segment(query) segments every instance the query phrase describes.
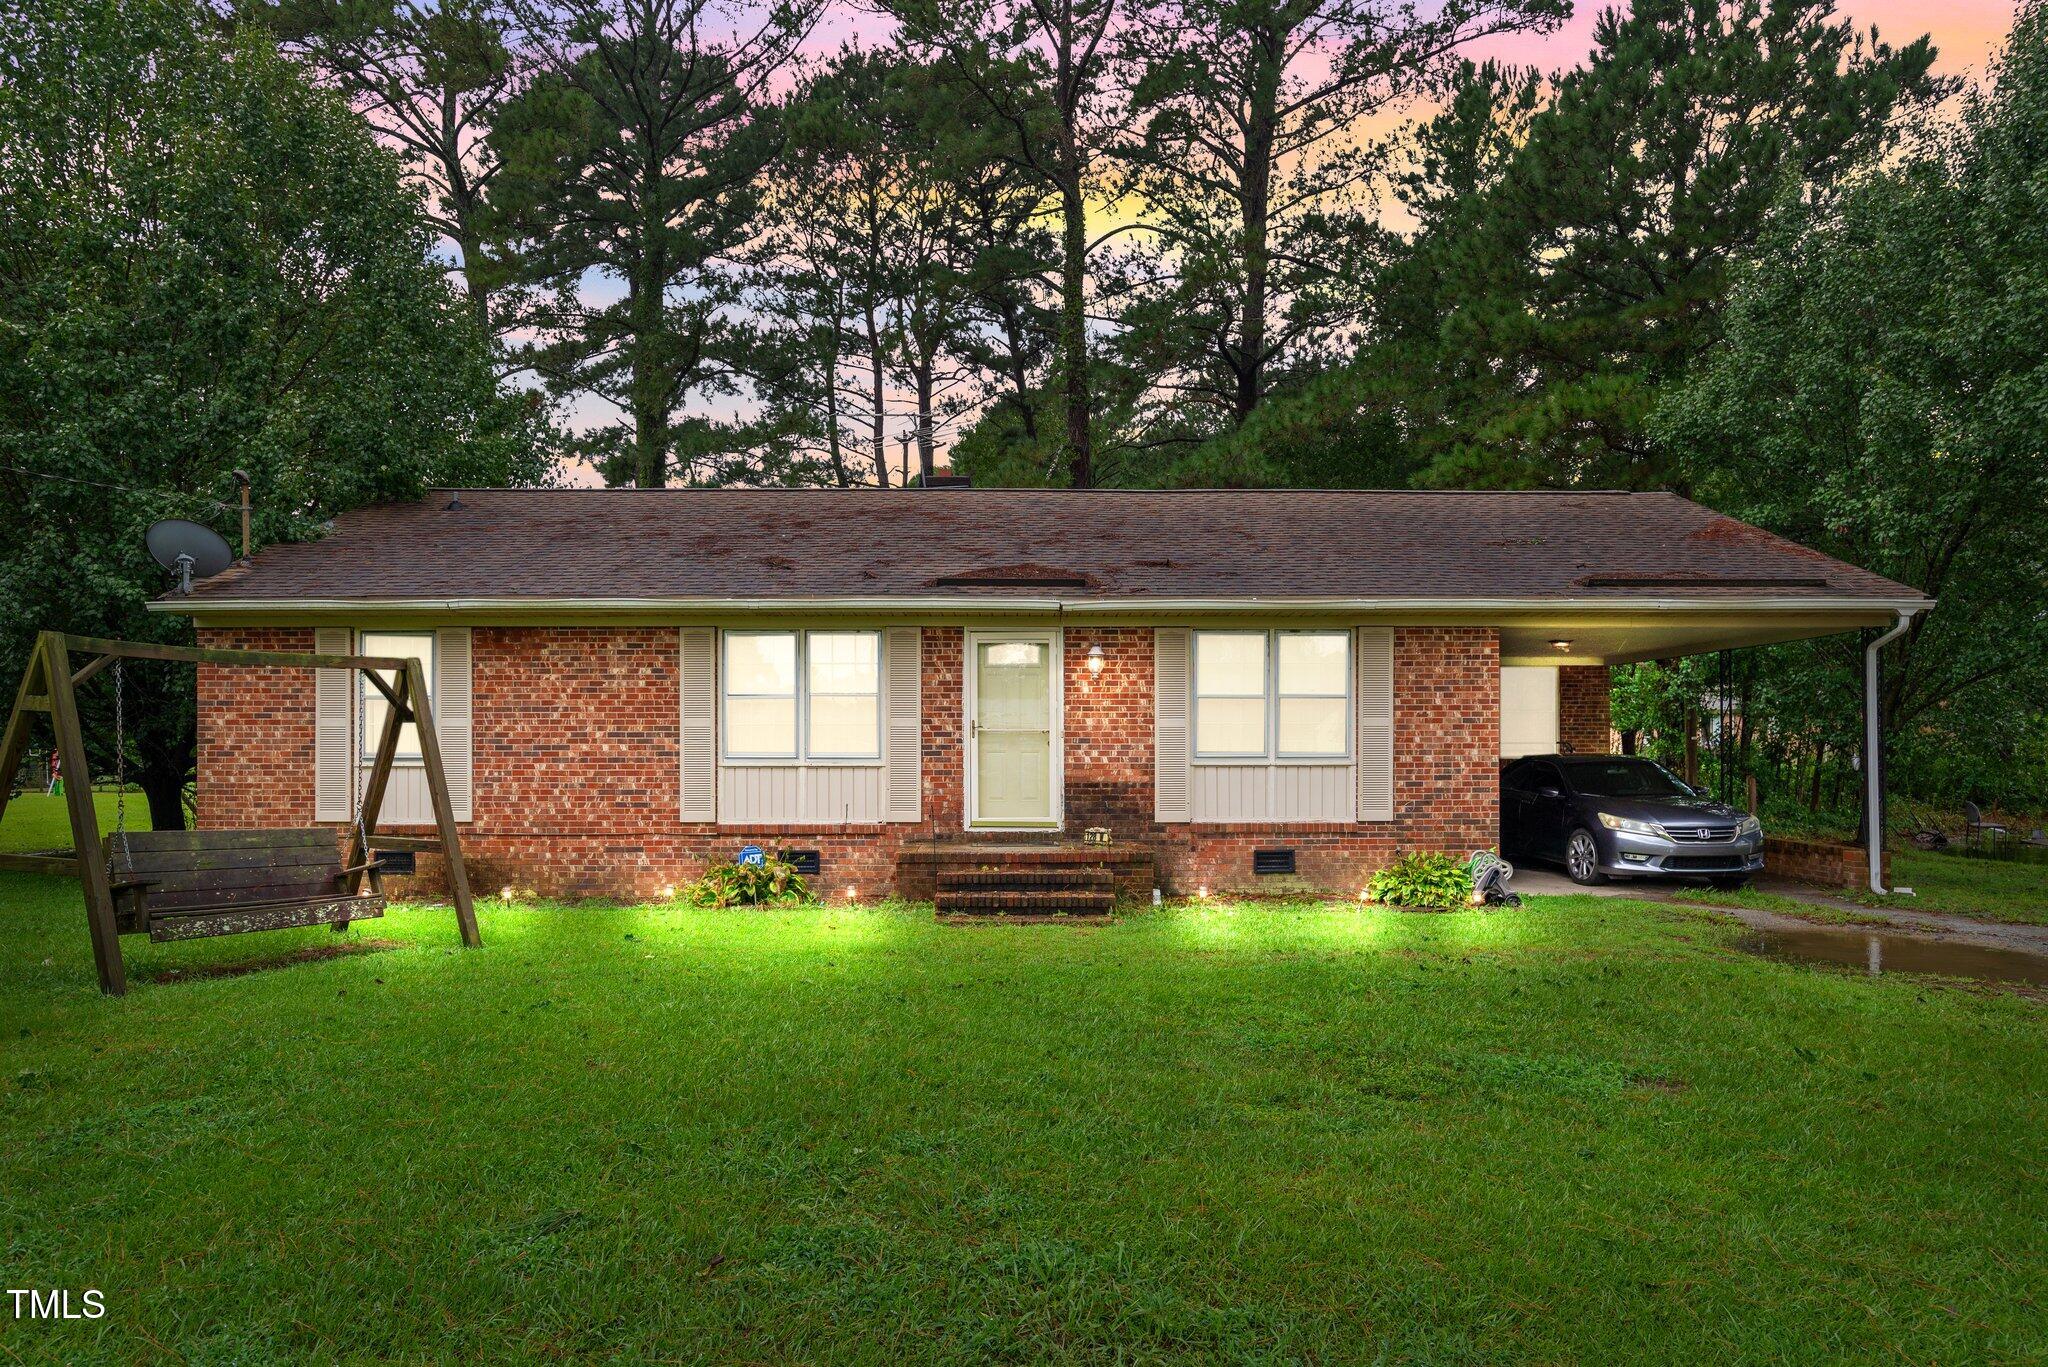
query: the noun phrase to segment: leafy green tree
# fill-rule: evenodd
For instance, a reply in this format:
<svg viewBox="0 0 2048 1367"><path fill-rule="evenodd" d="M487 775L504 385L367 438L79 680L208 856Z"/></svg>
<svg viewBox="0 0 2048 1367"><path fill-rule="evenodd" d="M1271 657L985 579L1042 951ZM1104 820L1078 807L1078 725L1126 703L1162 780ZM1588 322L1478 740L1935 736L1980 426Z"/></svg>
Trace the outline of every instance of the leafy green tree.
<svg viewBox="0 0 2048 1367"><path fill-rule="evenodd" d="M168 584L142 543L145 526L163 516L193 517L232 532L233 470L254 482L257 543L315 538L334 513L372 501L417 496L425 485L533 483L546 473L545 432L531 397L500 390L488 341L432 256L433 235L397 164L338 97L310 88L301 69L252 28L224 37L204 11L182 0L33 0L0 29L0 403L0 647L18 667L37 628L166 641L191 638L187 621L143 609ZM177 828L194 760L193 682L188 669L132 663L124 668L129 773L143 786L155 824ZM113 764L106 684L86 690L95 764Z"/></svg>
<svg viewBox="0 0 2048 1367"><path fill-rule="evenodd" d="M1934 51L1924 37L1897 50L1835 18L1830 0L1647 0L1600 15L1590 61L1543 84L1527 73L1469 67L1442 114L1422 135L1401 197L1419 222L1413 270L1388 279L1421 291L1420 306L1392 303L1387 322L1419 357L1408 368L1436 392L1417 395L1417 438L1433 456L1435 483L1500 485L1571 483L1658 488L1674 478L1646 425L1661 387L1676 382L1717 338L1731 267L1761 236L1773 202L1787 183L1818 191L1889 146L1896 114L1925 106L1951 87L1930 74Z"/></svg>
<svg viewBox="0 0 2048 1367"><path fill-rule="evenodd" d="M1349 344L1370 295L1357 285L1379 236L1369 191L1381 150L1356 136L1359 125L1442 83L1457 50L1484 37L1552 28L1569 13L1569 0L1454 0L1422 10L1384 0L1164 0L1133 27L1132 42L1144 67L1135 95L1143 137L1132 151L1147 225L1161 240L1160 278L1147 293L1142 320L1127 313L1123 322L1161 333L1172 362L1161 384L1173 409L1204 408L1232 428L1248 421L1277 378L1312 373Z"/></svg>
<svg viewBox="0 0 2048 1367"><path fill-rule="evenodd" d="M398 151L427 194L430 223L456 247L468 297L483 327L493 327L492 296L501 284L497 265L489 259L486 200L500 165L487 135L497 114L520 82L524 65L512 16L501 0L242 0L234 9L241 19L270 27L290 51L300 55L368 116L374 132Z"/></svg>
<svg viewBox="0 0 2048 1367"><path fill-rule="evenodd" d="M702 415L683 416L686 403L741 393L750 360L751 332L732 316L740 282L733 267L758 232L758 184L782 142L768 90L816 18L817 0L733 12L709 0L521 0L520 19L533 38L537 74L500 114L490 136L504 164L491 197L495 223L514 276L542 294L524 320L541 338L524 356L558 396L597 399L621 415L586 435L585 449L610 482L659 487L675 472L700 483L807 476L810 472L766 468L745 457L749 439Z"/></svg>
<svg viewBox="0 0 2048 1367"><path fill-rule="evenodd" d="M2034 0L2022 12L1991 85L1966 99L1958 126L1931 126L1923 145L1900 163L1874 165L1837 192L1786 204L1737 278L1722 343L1685 386L1666 397L1650 427L1713 505L1917 588L1941 600L1889 654L1882 709L1904 755L1949 748L1963 732L2020 734L2048 703L2048 469L2041 438L2048 401L2048 177L2048 12ZM1853 669L1853 643L1834 645L1833 669Z"/></svg>
<svg viewBox="0 0 2048 1367"><path fill-rule="evenodd" d="M1131 0L887 0L909 46L943 61L953 77L983 104L986 123L1002 131L1002 157L1019 172L1040 184L1057 205L1059 226L1054 367L1063 402L1064 432L1059 458L1073 487L1096 484L1095 368L1089 334L1091 258L1105 238L1091 236L1088 214L1107 183L1104 159L1129 125L1126 25L1135 21Z"/></svg>

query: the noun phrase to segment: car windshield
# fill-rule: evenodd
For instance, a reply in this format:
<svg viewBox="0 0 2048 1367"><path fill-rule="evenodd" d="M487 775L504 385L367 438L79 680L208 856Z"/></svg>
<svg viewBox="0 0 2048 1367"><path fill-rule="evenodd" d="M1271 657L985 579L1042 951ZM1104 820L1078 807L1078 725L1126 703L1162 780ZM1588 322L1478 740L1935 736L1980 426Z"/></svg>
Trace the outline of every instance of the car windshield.
<svg viewBox="0 0 2048 1367"><path fill-rule="evenodd" d="M1622 798L1681 798L1695 795L1684 783L1659 765L1646 760L1572 765L1569 776L1573 788L1583 795Z"/></svg>

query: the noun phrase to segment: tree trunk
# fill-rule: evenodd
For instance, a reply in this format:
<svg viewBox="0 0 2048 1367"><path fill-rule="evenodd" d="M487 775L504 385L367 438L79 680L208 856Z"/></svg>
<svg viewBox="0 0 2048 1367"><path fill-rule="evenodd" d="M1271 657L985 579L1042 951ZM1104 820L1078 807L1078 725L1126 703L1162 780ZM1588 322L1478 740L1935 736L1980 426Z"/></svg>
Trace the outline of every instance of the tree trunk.
<svg viewBox="0 0 2048 1367"><path fill-rule="evenodd" d="M661 292L657 275L653 281L638 273L632 282L629 309L632 321L630 396L634 426L633 480L641 488L657 488L665 486L666 468L665 436L668 416L661 398L664 383L656 358L656 340L660 324Z"/></svg>
<svg viewBox="0 0 2048 1367"><path fill-rule="evenodd" d="M466 233L455 240L461 255L467 301L480 329L487 338L491 337L493 324L489 288L479 280L476 265L482 258L481 240L473 233Z"/></svg>
<svg viewBox="0 0 2048 1367"><path fill-rule="evenodd" d="M440 93L440 159L447 191L448 207L457 231L452 235L460 252L467 301L486 337L491 336L490 287L479 278L478 266L483 257L482 235L475 229L482 209L462 155L459 119L462 111L459 93L445 86Z"/></svg>
<svg viewBox="0 0 2048 1367"><path fill-rule="evenodd" d="M1066 451L1072 487L1085 488L1093 486L1091 403L1086 330L1086 211L1073 129L1069 121L1061 129L1062 156L1068 178L1061 188L1063 224L1060 325L1060 354L1066 413Z"/></svg>
<svg viewBox="0 0 2048 1367"><path fill-rule="evenodd" d="M872 453L879 487L890 487L885 441L886 427L884 406L886 395L883 355L874 301L870 299L866 304L864 315L865 333L871 365L872 405Z"/></svg>
<svg viewBox="0 0 2048 1367"><path fill-rule="evenodd" d="M146 767L136 777L146 799L152 830L183 830L186 826L183 798L186 769Z"/></svg>
<svg viewBox="0 0 2048 1367"><path fill-rule="evenodd" d="M843 350L843 334L840 322L835 318L831 334L831 342L824 369L828 454L829 464L838 488L848 488L851 483L844 457L837 396L837 369Z"/></svg>
<svg viewBox="0 0 2048 1367"><path fill-rule="evenodd" d="M1278 56L1268 43L1261 45L1251 98L1252 109L1246 136L1242 187L1242 225L1241 248L1244 273L1244 290L1238 327L1234 420L1241 427L1262 399L1270 264L1269 239L1270 190L1280 74Z"/></svg>
<svg viewBox="0 0 2048 1367"><path fill-rule="evenodd" d="M1827 747L1827 742L1823 739L1816 743L1813 753L1808 800L1809 813L1818 813L1823 771L1823 762Z"/></svg>
<svg viewBox="0 0 2048 1367"><path fill-rule="evenodd" d="M914 363L914 373L918 413L917 442L921 475L927 488L935 473L933 403L935 359L928 350L919 355Z"/></svg>
<svg viewBox="0 0 2048 1367"><path fill-rule="evenodd" d="M1035 410L1030 389L1024 346L1023 326L1018 306L1014 298L1005 297L1001 302L1002 322L1008 351L1010 379L1026 442L1035 444L1038 438Z"/></svg>

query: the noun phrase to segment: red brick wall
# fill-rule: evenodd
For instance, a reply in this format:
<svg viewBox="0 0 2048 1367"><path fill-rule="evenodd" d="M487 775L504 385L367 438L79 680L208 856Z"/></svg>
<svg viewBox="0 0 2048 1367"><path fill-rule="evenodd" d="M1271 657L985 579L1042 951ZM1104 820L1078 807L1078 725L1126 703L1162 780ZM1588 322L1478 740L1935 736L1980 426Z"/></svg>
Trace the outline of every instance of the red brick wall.
<svg viewBox="0 0 2048 1367"><path fill-rule="evenodd" d="M1605 754L1611 750L1609 669L1604 665L1590 666L1561 666L1559 670L1559 742L1565 752L1579 754Z"/></svg>
<svg viewBox="0 0 2048 1367"><path fill-rule="evenodd" d="M314 812L314 673L306 669L197 665L197 824L203 828L298 826L312 823ZM199 631L198 644L204 647L232 647L257 650L312 652L314 629L291 627Z"/></svg>
<svg viewBox="0 0 2048 1367"><path fill-rule="evenodd" d="M1170 892L1210 891L1280 894L1318 890L1355 894L1371 872L1407 850L1432 850L1459 853L1498 845L1499 662L1498 633L1490 627L1413 627L1395 632L1395 814L1392 822L1356 824L1206 824L1157 828L1162 881ZM1289 847L1296 850L1297 875L1293 879L1251 874L1253 850Z"/></svg>
<svg viewBox="0 0 2048 1367"><path fill-rule="evenodd" d="M1121 839L1149 839L1153 829L1154 632L1148 628L1070 628L1064 637L1065 825L1075 836L1091 827L1109 827ZM1088 651L1098 644L1103 649L1104 669L1098 676L1087 669Z"/></svg>
<svg viewBox="0 0 2048 1367"><path fill-rule="evenodd" d="M964 630L956 627L929 627L922 629L920 698L922 749L921 783L923 791L922 818L926 827L949 833L960 833L964 822Z"/></svg>
<svg viewBox="0 0 2048 1367"><path fill-rule="evenodd" d="M820 890L835 898L850 884L867 898L892 887L898 851L908 841L963 838L963 631L926 627L922 636L923 819L917 823L830 828L685 824L677 818L678 677L673 628L478 628L474 634L474 817L463 833L474 886L483 894L509 885L522 895L643 897L689 880L745 843L822 851ZM1465 850L1495 843L1498 706L1498 636L1491 628L1405 628L1396 635L1396 818L1391 823L1290 826L1156 826L1152 820L1153 633L1147 628L1076 628L1065 639L1066 819L1069 836L1099 824L1154 849L1167 890L1353 890L1371 869L1407 849ZM200 805L203 825L303 824L313 817L313 677L309 671L201 669ZM234 629L202 632L207 645L311 649L311 629ZM1300 876L1293 881L1252 878L1251 850L1282 845L1297 848ZM1089 647L1100 644L1106 661L1100 677L1086 671Z"/></svg>
<svg viewBox="0 0 2048 1367"><path fill-rule="evenodd" d="M1831 889L1861 890L1868 885L1868 852L1862 845L1767 836L1764 844L1765 870L1772 875ZM1888 884L1891 872L1891 855L1887 850L1882 857L1882 876Z"/></svg>

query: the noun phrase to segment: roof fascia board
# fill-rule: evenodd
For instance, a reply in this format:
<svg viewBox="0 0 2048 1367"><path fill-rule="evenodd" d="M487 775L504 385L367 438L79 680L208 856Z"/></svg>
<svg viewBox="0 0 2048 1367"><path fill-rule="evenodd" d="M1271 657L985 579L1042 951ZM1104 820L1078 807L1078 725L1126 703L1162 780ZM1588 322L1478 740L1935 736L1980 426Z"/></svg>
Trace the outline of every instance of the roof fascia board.
<svg viewBox="0 0 2048 1367"><path fill-rule="evenodd" d="M1875 625L1900 612L1927 611L1933 601L1925 598L1719 598L1711 600L1662 598L1599 599L1335 598L1145 599L1090 600L889 597L801 599L444 599L152 600L149 611L192 616L202 623L264 619L295 623L320 618L489 618L515 622L609 619L678 621L709 616L869 615L901 618L942 616L989 617L1052 615L1156 621L1166 618L1290 613L1344 616L1359 620L1430 619L1487 623L1656 620L1679 616L1700 620L1749 618L1758 615L1849 625Z"/></svg>

